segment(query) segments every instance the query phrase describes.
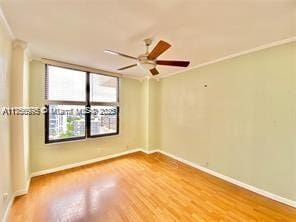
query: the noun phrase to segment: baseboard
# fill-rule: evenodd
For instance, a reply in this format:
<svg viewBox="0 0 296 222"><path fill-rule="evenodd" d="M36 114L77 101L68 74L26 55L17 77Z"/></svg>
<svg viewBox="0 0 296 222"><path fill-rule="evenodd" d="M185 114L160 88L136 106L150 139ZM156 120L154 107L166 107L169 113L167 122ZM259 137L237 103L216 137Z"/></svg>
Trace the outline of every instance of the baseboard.
<svg viewBox="0 0 296 222"><path fill-rule="evenodd" d="M30 185L31 179L31 177L29 177L26 183L26 185L25 189L21 189L14 192L14 193L10 199L9 203L3 217L2 222L7 222L8 220L9 214L14 201L15 197L24 195L28 193Z"/></svg>
<svg viewBox="0 0 296 222"><path fill-rule="evenodd" d="M161 150L157 149L147 150L143 149L140 149L141 151L147 154L152 154L153 153L160 152L161 154Z"/></svg>
<svg viewBox="0 0 296 222"><path fill-rule="evenodd" d="M31 177L34 177L43 175L60 171L77 167L106 160L141 151L147 154L150 154L158 152L162 154L177 160L185 164L195 168L226 181L251 191L258 194L287 205L296 208L296 202L280 196L261 189L232 178L207 168L174 155L158 149L149 150L138 148L136 149L130 150L115 154L105 156L77 163L66 165L59 167L51 169L36 172L32 173ZM15 192L15 196L26 194L28 192L30 181L28 181L27 188L26 190Z"/></svg>
<svg viewBox="0 0 296 222"><path fill-rule="evenodd" d="M228 176L226 176L222 174L197 164L181 158L174 155L166 152L162 150L151 150L147 152L143 151L149 154L157 152L162 153L162 154L172 158L192 167L200 170L204 172L219 178L225 181L229 182L238 186L246 189L263 196L276 201L287 205L296 208L296 202L294 201L280 196L261 189L232 178Z"/></svg>
<svg viewBox="0 0 296 222"><path fill-rule="evenodd" d="M30 177L28 179L26 184L26 188L15 191L11 198L3 217L2 222L7 222L10 210L14 201L15 197L27 194L29 190L31 179L33 177L39 176L64 170L73 168L89 164L94 163L101 161L118 157L137 152L142 152L147 153L147 151L141 148L138 148L134 149L115 154L105 156L77 163L66 165L59 167L41 171L36 172L32 173Z"/></svg>
<svg viewBox="0 0 296 222"><path fill-rule="evenodd" d="M14 193L15 197L27 194L29 191L30 184L31 180L31 176L30 176L27 181L26 183L26 187L24 189L16 190Z"/></svg>
<svg viewBox="0 0 296 222"><path fill-rule="evenodd" d="M15 195L11 195L13 196L11 197L6 209L2 219L2 222L7 222L9 217L10 211L15 198Z"/></svg>
<svg viewBox="0 0 296 222"><path fill-rule="evenodd" d="M80 162L71 164L65 165L58 167L50 169L34 172L31 175L31 177L34 177L52 173L56 172L73 168L77 167L94 163L118 157L129 154L141 151L144 152L145 152L144 150L140 148L135 148L137 149L134 149L122 152L115 154L108 155L93 159Z"/></svg>

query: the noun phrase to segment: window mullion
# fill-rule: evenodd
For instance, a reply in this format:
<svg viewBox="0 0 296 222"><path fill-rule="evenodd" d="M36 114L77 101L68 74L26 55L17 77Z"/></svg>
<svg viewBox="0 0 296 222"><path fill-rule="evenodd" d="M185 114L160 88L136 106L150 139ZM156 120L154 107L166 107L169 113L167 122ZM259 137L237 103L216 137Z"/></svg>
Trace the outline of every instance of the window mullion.
<svg viewBox="0 0 296 222"><path fill-rule="evenodd" d="M53 100L46 100L45 103L51 105L87 105L87 102L83 101L85 102L81 101L69 101Z"/></svg>
<svg viewBox="0 0 296 222"><path fill-rule="evenodd" d="M87 75L86 78L86 111L87 109L86 116L86 133L87 137L90 137L90 130L91 124L90 126L91 122L90 124L91 119L91 115L90 110L91 110L90 99L90 73L88 72L85 74Z"/></svg>
<svg viewBox="0 0 296 222"><path fill-rule="evenodd" d="M97 106L119 106L119 103L117 102L90 102L90 105Z"/></svg>

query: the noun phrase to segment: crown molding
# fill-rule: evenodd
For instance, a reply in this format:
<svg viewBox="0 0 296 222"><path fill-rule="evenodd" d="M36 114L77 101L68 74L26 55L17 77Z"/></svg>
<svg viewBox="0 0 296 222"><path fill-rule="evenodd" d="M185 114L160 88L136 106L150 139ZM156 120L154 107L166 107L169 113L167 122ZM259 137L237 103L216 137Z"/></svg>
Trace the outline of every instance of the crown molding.
<svg viewBox="0 0 296 222"><path fill-rule="evenodd" d="M19 47L23 49L26 49L28 45L25 41L17 39L13 41L13 48L15 48Z"/></svg>
<svg viewBox="0 0 296 222"><path fill-rule="evenodd" d="M14 40L15 38L15 36L7 21L3 12L2 8L0 6L0 22L3 24L7 31L11 39Z"/></svg>
<svg viewBox="0 0 296 222"><path fill-rule="evenodd" d="M141 76L130 75L128 74L122 74L123 79L124 78L127 78L137 80L141 82L142 82L145 77Z"/></svg>
<svg viewBox="0 0 296 222"><path fill-rule="evenodd" d="M283 45L284 44L291 43L296 41L296 36L294 36L292 37L277 41L266 44L250 49L242 51L238 53L231 54L227 56L217 59L213 60L203 63L196 65L186 69L181 70L176 72L165 74L161 74L156 77L159 78L164 78L168 77L191 70L196 69L203 67L220 62L238 57L244 55L259 51L277 46Z"/></svg>

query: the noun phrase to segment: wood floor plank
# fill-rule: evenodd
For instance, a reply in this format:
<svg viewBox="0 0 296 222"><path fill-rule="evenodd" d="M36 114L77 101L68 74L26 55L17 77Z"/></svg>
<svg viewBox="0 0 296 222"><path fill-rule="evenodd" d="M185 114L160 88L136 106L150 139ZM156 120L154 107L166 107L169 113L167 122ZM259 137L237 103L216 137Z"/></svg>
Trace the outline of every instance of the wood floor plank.
<svg viewBox="0 0 296 222"><path fill-rule="evenodd" d="M150 155L140 152L85 166L33 178L31 182L29 194L16 198L10 213L9 222L42 222L71 221L75 222L120 221L150 222L157 221L193 221L208 222L225 221L230 222L235 221L250 222L254 221L275 222L296 222L296 209L282 204L251 192L212 176L158 153Z"/></svg>

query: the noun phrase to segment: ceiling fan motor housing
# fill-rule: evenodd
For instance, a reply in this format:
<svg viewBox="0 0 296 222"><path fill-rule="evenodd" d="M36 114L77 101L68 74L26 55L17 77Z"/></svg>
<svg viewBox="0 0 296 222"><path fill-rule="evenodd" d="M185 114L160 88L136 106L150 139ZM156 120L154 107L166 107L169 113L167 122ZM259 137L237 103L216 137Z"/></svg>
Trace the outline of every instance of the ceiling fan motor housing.
<svg viewBox="0 0 296 222"><path fill-rule="evenodd" d="M156 63L155 60L149 60L148 58L148 54L142 54L144 55L140 55L138 58L138 61L137 62L139 66L145 69L151 70L152 69L156 67Z"/></svg>

